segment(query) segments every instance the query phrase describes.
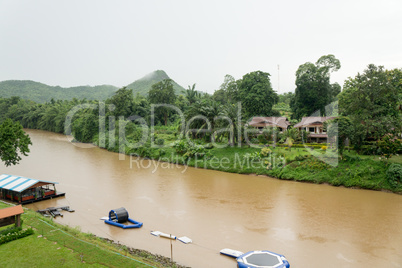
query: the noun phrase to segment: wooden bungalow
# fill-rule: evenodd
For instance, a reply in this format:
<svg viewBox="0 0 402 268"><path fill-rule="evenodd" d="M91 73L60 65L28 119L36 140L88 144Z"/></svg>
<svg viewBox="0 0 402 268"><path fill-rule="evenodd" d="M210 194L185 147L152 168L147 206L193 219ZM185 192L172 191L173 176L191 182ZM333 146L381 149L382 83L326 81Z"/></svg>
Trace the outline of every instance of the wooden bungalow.
<svg viewBox="0 0 402 268"><path fill-rule="evenodd" d="M0 177L0 199L10 200L22 204L30 203L62 196L66 193L57 192L55 185L58 182L53 182L38 180L17 176L5 174L1 174Z"/></svg>
<svg viewBox="0 0 402 268"><path fill-rule="evenodd" d="M248 124L249 126L254 127L261 131L262 132L265 127L274 127L278 128L280 132L285 132L283 131L287 130L290 125L290 123L287 119L286 117L253 117L249 123Z"/></svg>
<svg viewBox="0 0 402 268"><path fill-rule="evenodd" d="M300 131L304 130L308 132L309 132L309 139L313 140L317 142L324 142L326 141L328 137L327 133L323 130L323 125L325 121L330 120L335 118L337 117L322 117L318 116L316 117L303 117L301 122L297 123L294 127L294 128L298 128Z"/></svg>
<svg viewBox="0 0 402 268"><path fill-rule="evenodd" d="M2 209L0 209L0 227L6 226L8 225L15 224L16 227L20 227L21 226L21 222L20 215L24 213L22 206L20 205L16 205L18 206L9 207Z"/></svg>

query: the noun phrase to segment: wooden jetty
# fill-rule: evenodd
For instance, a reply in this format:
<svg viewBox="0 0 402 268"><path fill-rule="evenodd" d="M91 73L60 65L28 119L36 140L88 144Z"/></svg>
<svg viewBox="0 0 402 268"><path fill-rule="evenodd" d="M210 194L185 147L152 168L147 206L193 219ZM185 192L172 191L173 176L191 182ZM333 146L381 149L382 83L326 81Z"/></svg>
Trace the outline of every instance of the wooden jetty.
<svg viewBox="0 0 402 268"><path fill-rule="evenodd" d="M69 206L62 206L58 207L50 207L45 209L39 210L36 211L39 213L40 213L45 216L51 216L54 218L58 216L64 217L63 216L63 215L60 211L62 210L70 212L72 212L76 211L72 209L71 210Z"/></svg>

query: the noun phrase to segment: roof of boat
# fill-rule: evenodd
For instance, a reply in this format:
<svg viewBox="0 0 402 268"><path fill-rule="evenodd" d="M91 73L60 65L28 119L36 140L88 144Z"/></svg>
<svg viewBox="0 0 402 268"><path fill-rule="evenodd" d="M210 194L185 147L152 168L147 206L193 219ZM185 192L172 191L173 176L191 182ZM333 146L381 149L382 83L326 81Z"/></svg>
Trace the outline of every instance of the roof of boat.
<svg viewBox="0 0 402 268"><path fill-rule="evenodd" d="M41 180L32 179L20 176L11 175L5 174L1 174L0 177L0 189L4 189L9 190L16 192L21 192L25 190L38 184L46 185L47 184L57 184L57 182L53 182Z"/></svg>

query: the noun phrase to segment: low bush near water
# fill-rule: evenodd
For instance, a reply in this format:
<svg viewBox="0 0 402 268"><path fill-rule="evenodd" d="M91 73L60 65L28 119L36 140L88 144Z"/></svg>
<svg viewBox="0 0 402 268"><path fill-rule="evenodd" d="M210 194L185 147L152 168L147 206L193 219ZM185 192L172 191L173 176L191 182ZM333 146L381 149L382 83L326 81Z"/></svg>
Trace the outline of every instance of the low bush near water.
<svg viewBox="0 0 402 268"><path fill-rule="evenodd" d="M398 164L391 164L387 171L386 172L387 179L391 186L396 187L397 187L399 183L402 183L402 165Z"/></svg>
<svg viewBox="0 0 402 268"><path fill-rule="evenodd" d="M176 151L177 154L182 155L185 159L197 157L201 158L207 156L205 157L209 157L210 154L205 147L201 145L197 145L189 143L188 141L183 139L178 142L177 141L173 147Z"/></svg>
<svg viewBox="0 0 402 268"><path fill-rule="evenodd" d="M329 168L328 164L315 158L308 158L307 160L300 163L300 166L305 168L308 169L322 170L327 169Z"/></svg>

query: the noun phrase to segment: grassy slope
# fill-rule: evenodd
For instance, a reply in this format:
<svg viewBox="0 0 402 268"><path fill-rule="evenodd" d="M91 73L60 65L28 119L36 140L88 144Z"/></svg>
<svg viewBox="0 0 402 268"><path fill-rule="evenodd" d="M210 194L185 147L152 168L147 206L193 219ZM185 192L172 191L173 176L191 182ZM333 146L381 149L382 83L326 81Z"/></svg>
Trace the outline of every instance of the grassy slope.
<svg viewBox="0 0 402 268"><path fill-rule="evenodd" d="M22 216L23 222L23 228L30 226L36 231L33 235L13 241L1 245L0 264L1 267L56 267L61 266L72 267L83 266L106 267L176 267L174 266L163 266L154 260L155 256L145 252L142 253L143 257L130 255L125 247L118 247L90 234L85 234L80 232L76 229L72 229L55 223L49 219L43 217L37 213L26 209ZM0 209L9 206L0 201ZM123 255L130 257L128 258L121 255Z"/></svg>

